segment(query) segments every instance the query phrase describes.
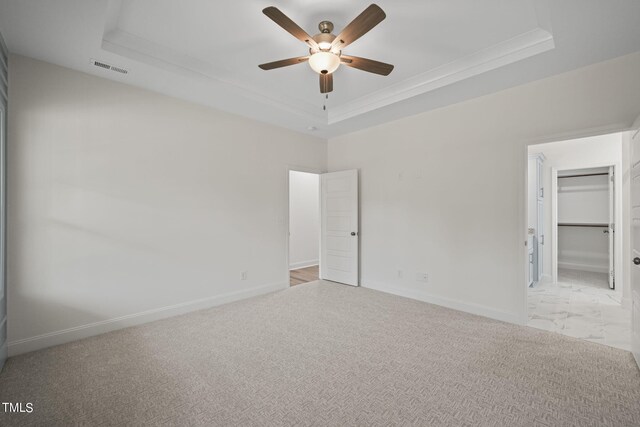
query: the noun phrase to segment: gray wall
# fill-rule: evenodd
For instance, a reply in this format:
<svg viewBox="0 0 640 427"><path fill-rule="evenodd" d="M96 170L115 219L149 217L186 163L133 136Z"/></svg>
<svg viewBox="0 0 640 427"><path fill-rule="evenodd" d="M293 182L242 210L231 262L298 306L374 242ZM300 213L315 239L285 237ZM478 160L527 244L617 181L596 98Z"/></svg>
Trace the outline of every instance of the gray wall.
<svg viewBox="0 0 640 427"><path fill-rule="evenodd" d="M633 54L472 100L329 140L329 171L358 168L360 172L361 234L361 282L363 286L416 298L504 320L525 322L526 318L525 268L527 143L567 139L571 135L627 129L640 112L640 54ZM420 273L428 273L428 282L416 280Z"/></svg>
<svg viewBox="0 0 640 427"><path fill-rule="evenodd" d="M180 100L17 55L10 55L11 75L9 145L9 237L8 270L10 304L8 312L9 354L16 354L134 324L288 287L289 282L287 260L288 166L322 170L326 168L326 141Z"/></svg>

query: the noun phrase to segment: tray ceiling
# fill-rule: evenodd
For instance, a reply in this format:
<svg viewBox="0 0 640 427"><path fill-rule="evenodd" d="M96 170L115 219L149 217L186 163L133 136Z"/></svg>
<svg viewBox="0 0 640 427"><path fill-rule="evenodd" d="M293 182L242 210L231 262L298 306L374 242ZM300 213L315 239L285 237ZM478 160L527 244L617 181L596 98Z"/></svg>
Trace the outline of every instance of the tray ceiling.
<svg viewBox="0 0 640 427"><path fill-rule="evenodd" d="M462 79L553 48L551 29L545 26L548 11L529 0L485 0L389 1L382 5L389 18L344 51L347 53L397 64L394 72L387 78L342 66L334 75L334 92L330 94L326 111L322 108L326 100L318 91L318 76L305 64L266 72L259 69L256 64L307 54L309 49L261 14L264 2L251 1L229 4L221 11L218 3L204 0L123 0L111 2L102 48L132 59L179 72L196 74L228 84L246 95L270 100L274 107L286 107L304 111L329 125ZM365 8L368 2L320 1L274 2L311 34L316 34L318 22L330 19L336 26L336 33Z"/></svg>
<svg viewBox="0 0 640 427"><path fill-rule="evenodd" d="M396 67L389 77L383 77L342 66L334 74L334 90L327 101L318 91L318 76L305 64L269 71L259 70L257 64L307 54L305 45L284 31L260 12L265 6L275 5L311 34L317 33L318 21L334 21L336 34L368 5L371 1L301 0L214 2L207 0L100 0L28 1L10 0L0 3L0 24L11 51L143 87L304 132L315 126L317 135L329 137L493 91L535 78L544 77L545 62L560 57L558 51L572 53L562 42L567 40L588 51L577 36L582 28L572 28L567 11L553 2L534 0L383 0L376 2L386 11L387 19L360 39L345 49L345 53L392 63ZM584 25L584 18L623 19L633 12L640 12L636 2L620 0L618 10L606 9L607 1L567 1L559 3L581 6L574 19ZM617 34L609 29L589 57L585 54L568 61L556 60L555 68L562 71L599 59L636 50L627 43L608 50ZM91 65L91 58L130 71L125 75L118 75ZM461 91L460 87L471 81L479 82L481 90ZM631 41L640 40L640 30L628 30ZM521 73L504 75L510 69Z"/></svg>

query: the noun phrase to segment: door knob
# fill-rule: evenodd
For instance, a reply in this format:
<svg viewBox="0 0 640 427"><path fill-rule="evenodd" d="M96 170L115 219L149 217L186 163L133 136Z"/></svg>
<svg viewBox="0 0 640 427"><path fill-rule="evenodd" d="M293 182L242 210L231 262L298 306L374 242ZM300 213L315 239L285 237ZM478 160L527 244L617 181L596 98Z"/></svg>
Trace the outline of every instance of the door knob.
<svg viewBox="0 0 640 427"><path fill-rule="evenodd" d="M633 263L636 265L640 265L640 257L636 257L633 259Z"/></svg>
<svg viewBox="0 0 640 427"><path fill-rule="evenodd" d="M350 232L351 236L356 236L356 232L351 232L351 234ZM639 260L639 265L640 263L640 258Z"/></svg>

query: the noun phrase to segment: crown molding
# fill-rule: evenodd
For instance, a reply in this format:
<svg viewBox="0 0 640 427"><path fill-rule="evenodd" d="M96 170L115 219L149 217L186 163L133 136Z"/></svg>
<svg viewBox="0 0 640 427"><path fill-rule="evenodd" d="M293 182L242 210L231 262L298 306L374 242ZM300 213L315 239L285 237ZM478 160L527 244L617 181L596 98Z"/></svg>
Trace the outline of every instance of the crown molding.
<svg viewBox="0 0 640 427"><path fill-rule="evenodd" d="M554 49L555 45L549 17L549 7L546 0L531 3L531 11L536 17L536 28L444 65L410 77L402 81L356 99L330 108L326 111L320 111L316 106L302 100L271 93L247 85L228 76L228 71L204 61L122 30L118 26L121 15L122 0L113 0L109 2L102 43L102 49L148 65L191 78L210 80L227 88L242 98L274 108L317 123L332 125L402 101L413 97L418 96Z"/></svg>
<svg viewBox="0 0 640 427"><path fill-rule="evenodd" d="M187 77L211 80L231 88L233 92L242 97L251 101L261 103L305 118L314 122L327 123L329 118L326 112L318 110L317 106L302 102L292 102L283 96L274 96L244 85L237 81L219 76L225 72L209 63L179 52L122 30L118 27L124 0L110 0L107 7L102 43L102 49L115 54Z"/></svg>
<svg viewBox="0 0 640 427"><path fill-rule="evenodd" d="M533 30L432 70L423 73L345 104L334 107L328 113L328 124L334 124L357 116L452 84L556 48L551 32L539 28Z"/></svg>
<svg viewBox="0 0 640 427"><path fill-rule="evenodd" d="M121 56L181 75L192 78L211 80L231 88L234 93L246 99L264 104L314 121L327 122L327 114L323 112L317 113L317 107L310 104L298 102L294 103L282 97L264 93L231 80L219 77L221 71L210 64L193 57L174 51L166 47L118 29L114 29L105 34L102 41L102 49Z"/></svg>

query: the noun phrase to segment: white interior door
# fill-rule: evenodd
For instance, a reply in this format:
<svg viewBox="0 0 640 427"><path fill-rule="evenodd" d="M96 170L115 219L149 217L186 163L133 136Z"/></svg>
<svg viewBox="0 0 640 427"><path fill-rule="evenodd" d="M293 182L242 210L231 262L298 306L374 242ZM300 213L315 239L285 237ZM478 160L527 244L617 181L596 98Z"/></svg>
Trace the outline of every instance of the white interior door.
<svg viewBox="0 0 640 427"><path fill-rule="evenodd" d="M358 170L350 170L338 172L321 174L321 243L320 266L320 278L354 286L358 286L359 282L358 266L359 262L358 196Z"/></svg>
<svg viewBox="0 0 640 427"><path fill-rule="evenodd" d="M639 130L640 126L640 116L635 123L635 133L632 138L631 143L631 228L632 226L631 234L632 254L633 260L631 268L632 321L632 349L637 363L640 367L640 134Z"/></svg>
<svg viewBox="0 0 640 427"><path fill-rule="evenodd" d="M608 180L609 186L609 227L608 231L609 255L609 267L608 282L611 289L615 289L615 262L614 264L615 256L614 250L615 234L615 195L614 168L609 166Z"/></svg>

